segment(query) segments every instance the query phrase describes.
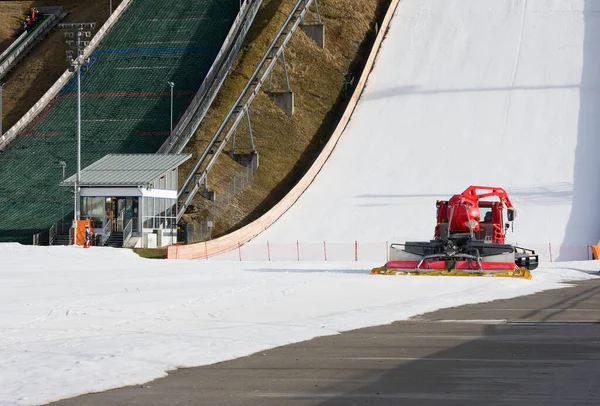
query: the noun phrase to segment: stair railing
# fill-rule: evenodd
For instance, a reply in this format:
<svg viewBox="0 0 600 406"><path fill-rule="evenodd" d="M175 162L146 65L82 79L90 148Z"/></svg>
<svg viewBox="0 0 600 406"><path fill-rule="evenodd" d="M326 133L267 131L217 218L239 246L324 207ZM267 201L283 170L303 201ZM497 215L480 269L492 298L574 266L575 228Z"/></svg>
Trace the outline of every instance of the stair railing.
<svg viewBox="0 0 600 406"><path fill-rule="evenodd" d="M101 246L104 246L110 237L112 230L112 226L113 220L109 219L104 226L101 241Z"/></svg>
<svg viewBox="0 0 600 406"><path fill-rule="evenodd" d="M123 241L122 246L125 246L126 242L128 241L132 234L132 229L133 223L132 219L129 219L129 220L124 228L123 233Z"/></svg>
<svg viewBox="0 0 600 406"><path fill-rule="evenodd" d="M118 215L116 222L116 230L114 230L118 232L122 232L124 231L125 215L125 209L122 209Z"/></svg>
<svg viewBox="0 0 600 406"><path fill-rule="evenodd" d="M54 223L49 230L49 245L52 245L58 233L57 228L57 223Z"/></svg>

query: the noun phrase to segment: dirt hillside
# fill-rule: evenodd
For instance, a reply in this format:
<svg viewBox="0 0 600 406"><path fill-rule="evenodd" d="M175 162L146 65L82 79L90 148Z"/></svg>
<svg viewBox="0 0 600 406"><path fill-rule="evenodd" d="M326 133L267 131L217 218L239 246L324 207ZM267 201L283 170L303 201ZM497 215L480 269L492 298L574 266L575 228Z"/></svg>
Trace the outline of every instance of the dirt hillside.
<svg viewBox="0 0 600 406"><path fill-rule="evenodd" d="M216 192L216 199L231 201L226 208L216 213L212 238L241 227L262 215L282 198L297 182L310 166L333 130L346 105L343 88L345 71L358 78L375 37L375 23L382 20L390 0L351 0L352 8L347 0L319 0L319 8L325 27L326 42L325 49L320 49L301 29L297 30L285 51L291 87L295 94L295 114L290 118L275 105L263 91L251 105L251 123L260 165L252 184L234 197L229 191L233 174L245 172L242 167L225 154L220 157L215 168L209 175L209 189ZM213 108L186 149L196 157L200 154L243 87L294 4L294 0L265 0L234 70L228 79ZM213 211L213 203L197 195L182 222L199 223ZM284 85L281 66L275 72L273 82L281 89ZM238 139L249 139L244 125L238 132ZM182 176L188 172L193 159L181 170ZM311 13L306 22L316 21L315 13Z"/></svg>

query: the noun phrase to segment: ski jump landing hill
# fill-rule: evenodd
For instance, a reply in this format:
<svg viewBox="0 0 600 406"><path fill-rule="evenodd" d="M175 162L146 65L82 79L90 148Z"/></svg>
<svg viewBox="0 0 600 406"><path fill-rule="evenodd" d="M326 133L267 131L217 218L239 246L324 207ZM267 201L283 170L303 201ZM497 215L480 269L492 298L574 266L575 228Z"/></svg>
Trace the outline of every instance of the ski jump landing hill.
<svg viewBox="0 0 600 406"><path fill-rule="evenodd" d="M175 126L193 102L227 43L228 36L241 11L242 2L238 0L200 0L167 2L156 0L122 2L110 19L110 31L106 32L106 25L100 29L105 36L96 36L91 42L101 39L96 48L88 47L89 69L81 76L82 120L82 169L110 153L155 153L170 135L170 98L169 81L174 83L172 111ZM65 179L76 172L76 153L77 80L66 71L45 97L48 104L41 111L42 100L15 125L20 131L10 130L0 137L0 183L0 242L30 243L34 234L48 230L59 220L70 222L72 215L73 191L58 186L62 179L61 161L66 165Z"/></svg>
<svg viewBox="0 0 600 406"><path fill-rule="evenodd" d="M510 242L532 247L554 244L564 248L556 254L566 260L567 247L584 247L600 239L600 190L598 186L600 129L600 1L592 0L394 0L349 108L327 146L305 177L284 200L257 221L233 233L207 243L169 248L169 258L202 258L237 248L239 243L290 242L429 240L433 234L436 199L447 198L473 184L505 187L518 211L514 232L508 234Z"/></svg>

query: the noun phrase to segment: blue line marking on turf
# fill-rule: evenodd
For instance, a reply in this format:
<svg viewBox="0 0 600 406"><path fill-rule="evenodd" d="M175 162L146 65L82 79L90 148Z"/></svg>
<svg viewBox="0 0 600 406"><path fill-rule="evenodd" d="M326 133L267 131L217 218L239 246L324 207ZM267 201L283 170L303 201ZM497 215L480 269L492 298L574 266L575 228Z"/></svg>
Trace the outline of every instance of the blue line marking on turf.
<svg viewBox="0 0 600 406"><path fill-rule="evenodd" d="M192 52L213 51L221 48L213 47L169 47L165 48L132 48L100 49L95 52L102 53L149 53L172 52Z"/></svg>

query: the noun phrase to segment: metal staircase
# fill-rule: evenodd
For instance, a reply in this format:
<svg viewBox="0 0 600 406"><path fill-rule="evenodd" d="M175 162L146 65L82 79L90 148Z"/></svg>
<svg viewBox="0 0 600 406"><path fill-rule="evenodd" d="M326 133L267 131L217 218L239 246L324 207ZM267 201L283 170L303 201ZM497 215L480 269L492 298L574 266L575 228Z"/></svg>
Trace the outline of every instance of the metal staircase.
<svg viewBox="0 0 600 406"><path fill-rule="evenodd" d="M109 246L115 248L119 248L123 247L123 232L121 231L113 231L110 235L110 236L104 245L105 246Z"/></svg>
<svg viewBox="0 0 600 406"><path fill-rule="evenodd" d="M248 128L250 128L249 108L264 83L269 77L280 57L286 71L285 63L284 48L297 28L304 24L304 19L311 5L315 6L318 24L322 23L318 9L317 0L297 0L296 4L265 53L254 72L225 117L204 151L183 183L178 195L178 199L183 201L176 216L178 220L182 217L195 195L200 190L203 195L210 199L213 194L207 189L207 175L231 138L235 143L235 134L237 127L245 116L248 121ZM251 149L248 155L251 165L257 166L258 160L250 130L249 132ZM286 76L286 80L289 89L289 82Z"/></svg>

